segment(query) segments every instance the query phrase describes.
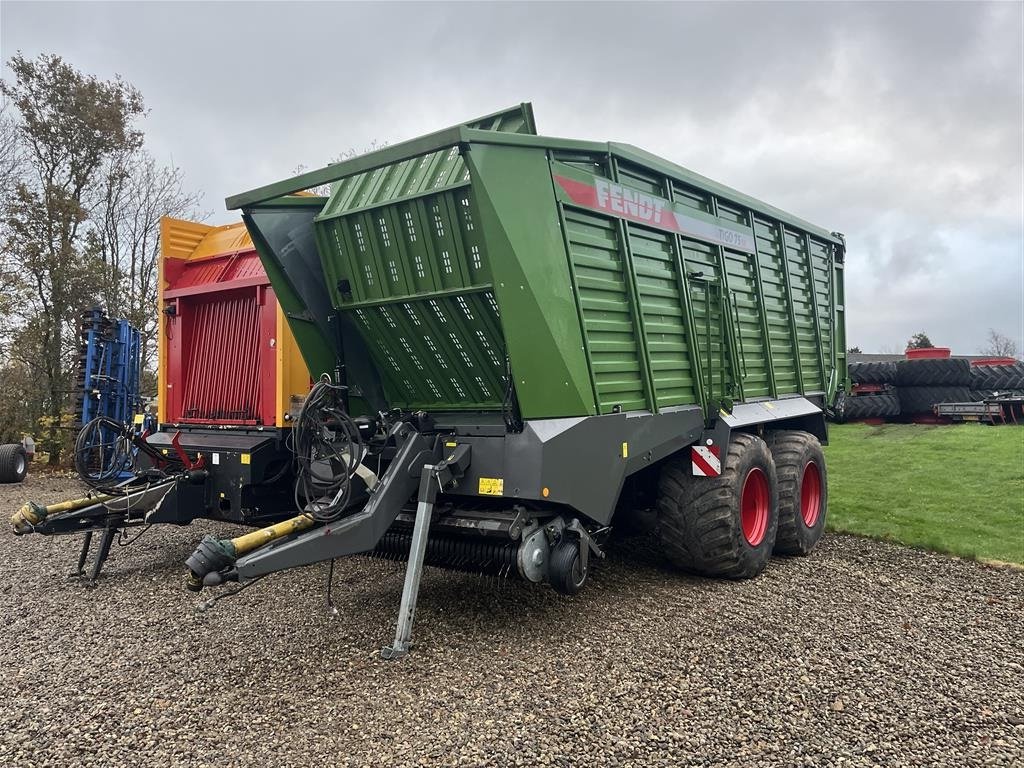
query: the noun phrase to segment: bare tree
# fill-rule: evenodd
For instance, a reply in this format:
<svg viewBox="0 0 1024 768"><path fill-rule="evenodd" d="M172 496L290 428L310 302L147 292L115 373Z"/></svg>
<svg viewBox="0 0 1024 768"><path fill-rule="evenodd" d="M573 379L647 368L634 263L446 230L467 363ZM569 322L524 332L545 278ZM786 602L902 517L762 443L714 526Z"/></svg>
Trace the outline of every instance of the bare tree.
<svg viewBox="0 0 1024 768"><path fill-rule="evenodd" d="M5 201L13 188L17 175L21 154L18 138L18 127L9 105L5 100L0 106L0 203Z"/></svg>
<svg viewBox="0 0 1024 768"><path fill-rule="evenodd" d="M164 216L195 219L207 218L198 209L202 194L185 191L182 170L175 166L160 166L146 150L139 150L114 159L108 168L100 196L92 212L95 228L90 234L90 248L102 264L102 298L109 314L126 319L141 331L143 367L154 368L156 346L153 342L157 328L157 259L159 248L160 219Z"/></svg>
<svg viewBox="0 0 1024 768"><path fill-rule="evenodd" d="M982 350L983 354L995 357L1008 357L1015 358L1018 351L1017 343L1012 339L995 330L990 328L988 333L986 346Z"/></svg>
<svg viewBox="0 0 1024 768"><path fill-rule="evenodd" d="M327 165L334 165L353 158L376 151L380 150L388 146L388 142L379 142L374 138L367 147L360 151L352 148L342 152L329 161ZM330 197L332 184L324 184L309 188L303 191L316 196ZM299 164L293 171L293 175L298 175L309 170L313 170L303 164Z"/></svg>

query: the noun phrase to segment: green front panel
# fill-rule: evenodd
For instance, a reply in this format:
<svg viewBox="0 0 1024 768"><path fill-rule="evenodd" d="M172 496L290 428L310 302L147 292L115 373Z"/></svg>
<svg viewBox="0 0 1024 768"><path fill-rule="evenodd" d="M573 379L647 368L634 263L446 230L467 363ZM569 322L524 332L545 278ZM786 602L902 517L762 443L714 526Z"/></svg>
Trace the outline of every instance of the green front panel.
<svg viewBox="0 0 1024 768"><path fill-rule="evenodd" d="M407 165L424 167L433 180L426 194L421 185L413 198L397 187L371 207L364 207L365 198L353 196L349 185L339 184L316 222L317 240L333 305L350 315L362 332L381 375L388 402L394 407L440 410L490 410L501 408L505 393L505 347L484 244L469 185L463 181L469 174L456 149L437 152ZM453 177L461 182L452 187Z"/></svg>
<svg viewBox="0 0 1024 768"><path fill-rule="evenodd" d="M546 152L533 147L473 145L466 157L472 173L474 197L485 237L496 300L501 312L502 327L515 379L515 389L523 418L549 418L590 415L596 412L594 391L586 359L580 321L573 292L564 234L560 221Z"/></svg>
<svg viewBox="0 0 1024 768"><path fill-rule="evenodd" d="M469 181L469 174L456 146L452 146L390 165L343 179L335 184L329 201L322 212L324 218L343 214L404 198L411 197Z"/></svg>

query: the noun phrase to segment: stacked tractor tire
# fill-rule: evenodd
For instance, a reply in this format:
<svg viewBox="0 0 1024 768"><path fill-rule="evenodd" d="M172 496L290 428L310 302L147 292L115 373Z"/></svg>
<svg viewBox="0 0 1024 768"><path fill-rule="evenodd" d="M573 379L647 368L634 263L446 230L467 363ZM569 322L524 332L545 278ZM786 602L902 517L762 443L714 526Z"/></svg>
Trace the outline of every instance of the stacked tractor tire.
<svg viewBox="0 0 1024 768"><path fill-rule="evenodd" d="M1024 395L1024 362L972 365L966 358L920 358L886 362L850 363L849 372L853 387L852 393L845 401L841 416L843 421L874 419L912 418L933 415L935 405L942 403L980 402L1002 397L1019 397Z"/></svg>

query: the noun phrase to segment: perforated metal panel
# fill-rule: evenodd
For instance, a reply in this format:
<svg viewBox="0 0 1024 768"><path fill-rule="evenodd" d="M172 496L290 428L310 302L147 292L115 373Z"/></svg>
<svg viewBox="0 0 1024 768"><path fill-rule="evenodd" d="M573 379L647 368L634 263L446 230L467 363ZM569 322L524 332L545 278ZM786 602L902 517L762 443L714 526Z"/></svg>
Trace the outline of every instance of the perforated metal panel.
<svg viewBox="0 0 1024 768"><path fill-rule="evenodd" d="M262 379L266 377L266 366L273 374L273 359L261 355L260 328L260 307L255 290L217 297L194 303L187 316L190 354L184 371L181 421L210 422L255 423L261 418Z"/></svg>
<svg viewBox="0 0 1024 768"><path fill-rule="evenodd" d="M370 198L354 195L350 184L339 186L317 221L317 238L334 305L353 316L380 371L389 403L399 407L465 410L500 408L505 394L505 347L483 241L465 167L456 147L389 167L372 194L377 202L369 207L360 205Z"/></svg>

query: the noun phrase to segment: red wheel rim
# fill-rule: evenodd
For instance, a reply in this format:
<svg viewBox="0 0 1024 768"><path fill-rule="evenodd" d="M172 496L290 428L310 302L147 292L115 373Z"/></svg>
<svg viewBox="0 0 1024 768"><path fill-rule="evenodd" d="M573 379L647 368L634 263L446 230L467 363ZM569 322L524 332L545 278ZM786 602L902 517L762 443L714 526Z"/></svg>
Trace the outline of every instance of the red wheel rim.
<svg viewBox="0 0 1024 768"><path fill-rule="evenodd" d="M749 544L756 547L763 541L768 525L770 498L770 490L767 476L761 468L752 468L744 481L741 497L741 524L744 537Z"/></svg>
<svg viewBox="0 0 1024 768"><path fill-rule="evenodd" d="M822 485L820 469L814 461L809 461L805 467L801 485L801 514L806 527L813 527L819 519L821 511Z"/></svg>

